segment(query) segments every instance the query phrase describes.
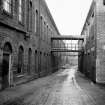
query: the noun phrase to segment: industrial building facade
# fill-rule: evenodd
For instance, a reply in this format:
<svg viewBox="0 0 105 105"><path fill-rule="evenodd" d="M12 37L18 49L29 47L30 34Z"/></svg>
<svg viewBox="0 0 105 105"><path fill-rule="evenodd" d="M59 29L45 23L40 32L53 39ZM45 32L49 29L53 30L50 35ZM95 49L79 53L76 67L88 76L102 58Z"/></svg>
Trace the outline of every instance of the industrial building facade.
<svg viewBox="0 0 105 105"><path fill-rule="evenodd" d="M82 31L81 34L81 35L85 37L85 41L84 42L80 41L79 40L79 45L83 44L83 52L79 53L79 70L83 73L93 81L99 83L105 83L105 0L93 0L92 4L91 6L86 20Z"/></svg>
<svg viewBox="0 0 105 105"><path fill-rule="evenodd" d="M45 1L43 0L0 0L0 89L8 87L18 83L24 78L37 78L48 74L53 72L53 67L55 67L56 68L59 64L58 58L62 57L57 55L58 54L52 55L51 54L51 37L60 35L58 30L52 17ZM53 63L51 60L52 56L53 56Z"/></svg>

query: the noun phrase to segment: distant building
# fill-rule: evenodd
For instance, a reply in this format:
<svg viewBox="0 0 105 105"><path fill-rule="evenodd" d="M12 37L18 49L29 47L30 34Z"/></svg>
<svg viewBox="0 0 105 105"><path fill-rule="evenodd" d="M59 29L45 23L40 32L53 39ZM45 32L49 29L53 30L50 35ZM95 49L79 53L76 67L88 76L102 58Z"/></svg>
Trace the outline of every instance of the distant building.
<svg viewBox="0 0 105 105"><path fill-rule="evenodd" d="M57 63L56 64L57 55L54 55L54 64L52 64L51 57L52 57L51 52L51 43L50 39L52 36L56 36L60 35L60 34L53 19L47 6L45 1L43 0L0 0L0 85L4 88L8 87L12 85L20 83L21 80L27 77L28 78L38 78L38 77L46 75L52 72L53 72L52 66L53 67L57 67L59 62Z"/></svg>
<svg viewBox="0 0 105 105"><path fill-rule="evenodd" d="M84 35L85 39L84 44L83 42L84 47L84 52L80 53L79 54L79 70L82 72L92 80L95 82L100 83L105 83L105 0L93 0L93 1L88 14L82 31L81 34L82 35ZM82 42L80 40L79 42L79 46Z"/></svg>

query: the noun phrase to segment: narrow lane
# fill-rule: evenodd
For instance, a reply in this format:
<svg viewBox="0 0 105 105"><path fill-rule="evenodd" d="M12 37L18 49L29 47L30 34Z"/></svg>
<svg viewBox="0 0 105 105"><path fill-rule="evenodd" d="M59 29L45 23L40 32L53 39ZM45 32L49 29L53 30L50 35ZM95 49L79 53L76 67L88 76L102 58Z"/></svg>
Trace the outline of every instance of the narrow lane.
<svg viewBox="0 0 105 105"><path fill-rule="evenodd" d="M70 68L61 70L60 70L56 73L44 78L39 79L23 85L21 87L20 85L21 92L21 94L23 89L23 95L20 96L22 97L17 98L17 100L6 103L5 105L105 105L105 88L99 88L101 87L95 84L94 84L83 75L75 70L77 70L77 68L75 67ZM19 89L18 92L20 91Z"/></svg>
<svg viewBox="0 0 105 105"><path fill-rule="evenodd" d="M50 81L45 84L41 87L40 88L39 93L36 97L36 94L34 94L30 97L26 97L28 98L24 100L24 102L29 104L30 105L104 105L105 103L105 90L101 90L97 87L94 86L91 81L87 80L85 79L87 78L80 78L80 75L76 75L78 74L76 70L78 69L75 67L71 67L73 68L62 70L61 70L56 74L50 77Z"/></svg>

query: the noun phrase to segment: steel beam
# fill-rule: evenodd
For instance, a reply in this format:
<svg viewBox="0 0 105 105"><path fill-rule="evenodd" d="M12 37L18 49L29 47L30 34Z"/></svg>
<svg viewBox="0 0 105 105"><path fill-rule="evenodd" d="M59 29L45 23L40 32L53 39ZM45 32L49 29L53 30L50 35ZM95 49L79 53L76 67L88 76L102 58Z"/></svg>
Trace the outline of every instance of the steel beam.
<svg viewBox="0 0 105 105"><path fill-rule="evenodd" d="M68 35L64 36L66 35L62 36L64 35L61 36L51 37L51 40L84 40L84 37L80 36L76 36Z"/></svg>
<svg viewBox="0 0 105 105"><path fill-rule="evenodd" d="M82 50L72 50L60 49L52 49L51 52L82 52Z"/></svg>

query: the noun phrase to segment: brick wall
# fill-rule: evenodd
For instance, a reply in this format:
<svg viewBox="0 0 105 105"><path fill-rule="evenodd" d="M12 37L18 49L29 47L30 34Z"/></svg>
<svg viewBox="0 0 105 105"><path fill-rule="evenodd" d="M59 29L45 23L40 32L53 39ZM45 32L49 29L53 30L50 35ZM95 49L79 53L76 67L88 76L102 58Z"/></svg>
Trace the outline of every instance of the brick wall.
<svg viewBox="0 0 105 105"><path fill-rule="evenodd" d="M28 74L27 72L28 70L28 52L30 47L32 51L31 60L31 74L38 75L40 72L40 75L45 75L51 72L51 55L50 51L51 49L51 45L50 40L51 36L55 36L60 34L59 33L57 29L53 19L47 6L45 1L43 0L35 0L32 1L32 11L30 11L32 18L32 24L29 21L29 17L28 2L29 4L28 0L27 1L24 5L24 10L25 8L24 15L24 24L20 24L18 21L17 14L18 12L15 11L13 15L14 16L9 16L3 12L1 8L0 9L0 47L0 51L2 52L3 50L4 44L7 42L9 42L12 47L12 67L11 69L13 72L14 81L19 79L16 77L21 74L17 74L18 60L18 50L20 46L22 46L24 51L24 57L23 61L24 61L23 65L23 69L22 71L24 76ZM40 24L40 16L44 17L43 18L43 22L45 21L48 28L47 33L45 29L42 33L40 29L44 27L41 25ZM37 31L35 31L35 22L36 10L38 11L38 15L37 26ZM0 65L2 62L2 53L1 53L0 54ZM31 24L32 26L32 28L30 31L29 27ZM37 51L37 54L34 52ZM40 6L39 4L40 2Z"/></svg>
<svg viewBox="0 0 105 105"><path fill-rule="evenodd" d="M96 71L96 78L97 82L102 82L103 83L104 82L105 84L105 46L104 48L105 44L105 5L103 5L103 1L101 0L99 1L97 1L97 53L96 68L97 68Z"/></svg>
<svg viewBox="0 0 105 105"><path fill-rule="evenodd" d="M84 53L79 56L79 62L80 60L79 64L80 63L79 65L81 70L79 71L81 71L92 80L94 81L96 80L95 76L96 78L95 74L96 68L96 17L95 8L96 6L94 1L93 1L88 14L84 25L83 29L81 33L81 35L86 35L84 36L86 40L85 41L83 44L84 44ZM79 44L81 43L80 41Z"/></svg>

